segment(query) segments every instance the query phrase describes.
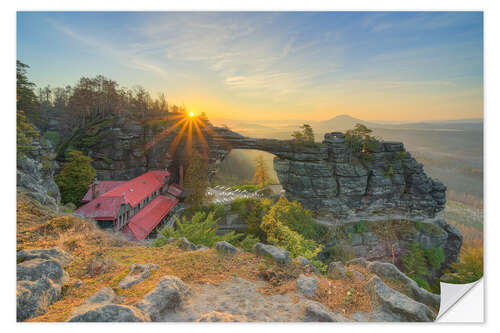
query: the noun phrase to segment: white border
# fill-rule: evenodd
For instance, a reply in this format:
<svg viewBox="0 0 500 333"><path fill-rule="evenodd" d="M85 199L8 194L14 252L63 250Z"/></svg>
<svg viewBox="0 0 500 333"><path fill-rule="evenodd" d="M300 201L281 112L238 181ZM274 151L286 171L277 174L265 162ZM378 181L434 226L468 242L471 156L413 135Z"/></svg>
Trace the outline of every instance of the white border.
<svg viewBox="0 0 500 333"><path fill-rule="evenodd" d="M15 118L14 114L15 104L14 64L16 56L15 14L16 10L142 10L150 11L163 10L364 10L401 10L405 11L422 10L484 10L485 34L485 203L485 230L486 258L485 263L486 281L497 281L498 265L488 266L488 255L495 252L493 247L498 246L498 242L492 244L488 241L489 235L498 235L499 213L492 206L497 190L500 186L495 166L499 152L496 143L500 142L498 123L500 109L498 101L499 77L499 67L498 32L500 28L497 1L463 1L459 0L441 1L421 0L417 2L391 1L380 0L376 1L301 1L291 0L280 2L257 0L244 2L215 0L207 1L186 0L173 2L161 1L139 1L123 0L116 3L92 0L83 2L26 0L6 3L2 3L1 17L3 50L0 54L2 58L2 116L1 129L3 163L1 163L2 177L1 204L3 235L3 267L6 271L1 273L2 301L1 315L4 331L17 330L24 330L79 331L118 329L125 332L141 330L183 330L197 328L205 331L255 331L255 329L304 331L306 324L286 325L278 324L236 325L144 324L140 326L123 324L87 324L79 325L57 324L16 324L14 303L15 285L14 253L15 245L15 177ZM333 325L310 324L315 331L365 329L371 332L385 332L389 330L441 330L467 331L485 328L498 320L499 315L487 316L488 325L476 326L447 324L445 328L441 325L404 324L377 324ZM492 283L487 286L489 295L498 295L498 283ZM494 313L499 311L492 305L486 308L486 312L491 307ZM492 296L488 299L497 299Z"/></svg>

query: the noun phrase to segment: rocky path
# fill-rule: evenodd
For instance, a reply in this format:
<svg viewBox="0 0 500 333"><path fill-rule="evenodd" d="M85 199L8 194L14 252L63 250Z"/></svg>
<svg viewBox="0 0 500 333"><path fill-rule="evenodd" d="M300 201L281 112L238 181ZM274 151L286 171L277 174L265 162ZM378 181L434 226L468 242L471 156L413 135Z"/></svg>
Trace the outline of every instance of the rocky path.
<svg viewBox="0 0 500 333"><path fill-rule="evenodd" d="M230 314L240 321L274 322L297 321L304 321L306 305L311 302L298 294L290 294L267 296L258 292L257 289L266 286L265 282L257 282L253 283L240 278L232 278L222 283L218 284L199 285L192 288L192 296L187 299L177 311L169 313L163 317L162 321L195 321L204 315L213 311Z"/></svg>

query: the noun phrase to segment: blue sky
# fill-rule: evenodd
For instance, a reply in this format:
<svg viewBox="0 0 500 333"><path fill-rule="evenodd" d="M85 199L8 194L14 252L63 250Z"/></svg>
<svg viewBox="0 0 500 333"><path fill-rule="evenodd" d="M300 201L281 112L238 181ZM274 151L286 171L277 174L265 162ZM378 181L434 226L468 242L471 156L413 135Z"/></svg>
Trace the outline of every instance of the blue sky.
<svg viewBox="0 0 500 333"><path fill-rule="evenodd" d="M263 120L290 119L326 119L345 113L368 120L415 120L473 118L483 116L483 15L479 12L400 12L253 12L249 13L227 12L85 12L79 13L57 12L20 12L17 16L17 59L31 66L30 77L39 86L57 86L72 85L82 76L104 75L117 81L124 86L141 85L153 93L165 92L169 101L185 105L195 112L206 112L210 117Z"/></svg>

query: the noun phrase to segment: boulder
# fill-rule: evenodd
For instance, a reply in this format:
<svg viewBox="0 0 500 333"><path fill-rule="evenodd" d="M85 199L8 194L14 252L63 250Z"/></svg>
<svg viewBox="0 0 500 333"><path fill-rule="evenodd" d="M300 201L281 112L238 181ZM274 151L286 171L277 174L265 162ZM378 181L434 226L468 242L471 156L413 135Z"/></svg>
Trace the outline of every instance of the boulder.
<svg viewBox="0 0 500 333"><path fill-rule="evenodd" d="M204 251L209 250L209 248L203 245L198 245L196 251Z"/></svg>
<svg viewBox="0 0 500 333"><path fill-rule="evenodd" d="M346 272L345 268L341 262L337 261L338 262L333 262L329 264L328 271L328 276L333 279L342 279L346 278Z"/></svg>
<svg viewBox="0 0 500 333"><path fill-rule="evenodd" d="M107 287L100 290L87 298L82 304L83 305L94 305L99 304L101 305L106 304L119 303L120 299L120 298L111 288ZM77 307L75 310L78 309Z"/></svg>
<svg viewBox="0 0 500 333"><path fill-rule="evenodd" d="M246 321L244 317L240 316L237 316L226 312L212 311L211 312L203 314L200 318L195 321L200 322L242 322Z"/></svg>
<svg viewBox="0 0 500 333"><path fill-rule="evenodd" d="M309 322L348 322L349 320L341 315L340 314L331 312L328 308L319 302L312 301L306 305L304 321Z"/></svg>
<svg viewBox="0 0 500 333"><path fill-rule="evenodd" d="M366 267L367 263L366 259L363 257L359 257L361 258L356 258L351 260L347 262L347 265L359 265L363 267Z"/></svg>
<svg viewBox="0 0 500 333"><path fill-rule="evenodd" d="M69 278L68 274L64 271L62 264L56 260L33 259L31 260L25 261L17 265L17 281L25 280L30 281L35 281L41 279L42 277L46 277L50 279L56 283L62 283L68 281Z"/></svg>
<svg viewBox="0 0 500 333"><path fill-rule="evenodd" d="M259 255L269 257L281 264L286 264L290 262L289 252L283 249L274 246L261 243L256 243L253 248L253 251Z"/></svg>
<svg viewBox="0 0 500 333"><path fill-rule="evenodd" d="M150 316L153 321L157 321L161 320L161 317L166 311L173 310L181 304L183 298L190 294L189 287L180 279L174 276L164 276L155 287L155 288L151 291L138 303L135 306Z"/></svg>
<svg viewBox="0 0 500 333"><path fill-rule="evenodd" d="M147 322L151 321L150 317L146 314L145 314L135 307L117 304L106 304L102 305L83 307L80 310L81 312L76 313L70 317L69 322Z"/></svg>
<svg viewBox="0 0 500 333"><path fill-rule="evenodd" d="M231 244L226 241L215 242L215 247L217 251L218 252L226 254L235 254L239 252L239 250Z"/></svg>
<svg viewBox="0 0 500 333"><path fill-rule="evenodd" d="M364 281L366 278L363 274L356 270L351 270L347 271L350 272L354 278L360 280Z"/></svg>
<svg viewBox="0 0 500 333"><path fill-rule="evenodd" d="M318 286L318 281L316 277L312 276L307 276L303 274L300 274L299 278L297 279L296 286L298 291L306 296L313 297L315 294L316 290Z"/></svg>
<svg viewBox="0 0 500 333"><path fill-rule="evenodd" d="M181 238L170 238L167 240L167 244L173 243L178 247L181 249L188 251L192 251L197 250L197 246L186 239L188 238L183 237Z"/></svg>
<svg viewBox="0 0 500 333"><path fill-rule="evenodd" d="M73 259L71 255L60 249L56 247L46 249L40 249L22 250L18 252L16 256L17 258L17 262L22 262L34 259L44 259L48 260L50 259L59 261L63 266L69 265Z"/></svg>
<svg viewBox="0 0 500 333"><path fill-rule="evenodd" d="M316 274L320 274L319 273L317 270L307 258L300 256L295 259L297 263L305 268L311 272Z"/></svg>
<svg viewBox="0 0 500 333"><path fill-rule="evenodd" d="M68 321L73 322L147 322L151 321L149 316L133 306L118 304L121 300L121 299L111 288L107 287L100 290L88 298L79 306L74 309Z"/></svg>
<svg viewBox="0 0 500 333"><path fill-rule="evenodd" d="M42 277L34 281L18 281L16 291L16 321L23 321L30 318L44 314L47 310L49 305L60 298L61 294L61 285L46 277Z"/></svg>
<svg viewBox="0 0 500 333"><path fill-rule="evenodd" d="M440 296L432 293L424 289L419 287L418 284L403 273L394 265L389 263L377 262L372 262L367 265L367 270L378 275L379 276L401 282L408 290L412 298L417 301L425 304L432 307L437 310L439 309L440 305Z"/></svg>
<svg viewBox="0 0 500 333"><path fill-rule="evenodd" d="M420 303L393 289L384 284L382 280L377 276L373 276L366 284L365 286L373 302L383 309L383 311L399 315L402 322L403 321L421 321L419 322L434 321L435 315L427 306L422 303Z"/></svg>
<svg viewBox="0 0 500 333"><path fill-rule="evenodd" d="M155 264L143 264L145 265L137 264L132 264L130 270L130 272L120 281L119 286L122 289L127 289L138 283L143 281L146 278L150 276L151 270L159 269L159 266Z"/></svg>

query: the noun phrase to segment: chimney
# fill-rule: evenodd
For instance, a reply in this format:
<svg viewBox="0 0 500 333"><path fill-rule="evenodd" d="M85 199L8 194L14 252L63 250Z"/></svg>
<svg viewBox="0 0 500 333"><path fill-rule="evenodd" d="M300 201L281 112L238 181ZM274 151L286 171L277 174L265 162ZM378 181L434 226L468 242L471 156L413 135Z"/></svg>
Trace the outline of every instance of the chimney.
<svg viewBox="0 0 500 333"><path fill-rule="evenodd" d="M99 182L96 177L94 180L94 182L92 184L92 199L95 199L99 194L99 190L98 188Z"/></svg>

